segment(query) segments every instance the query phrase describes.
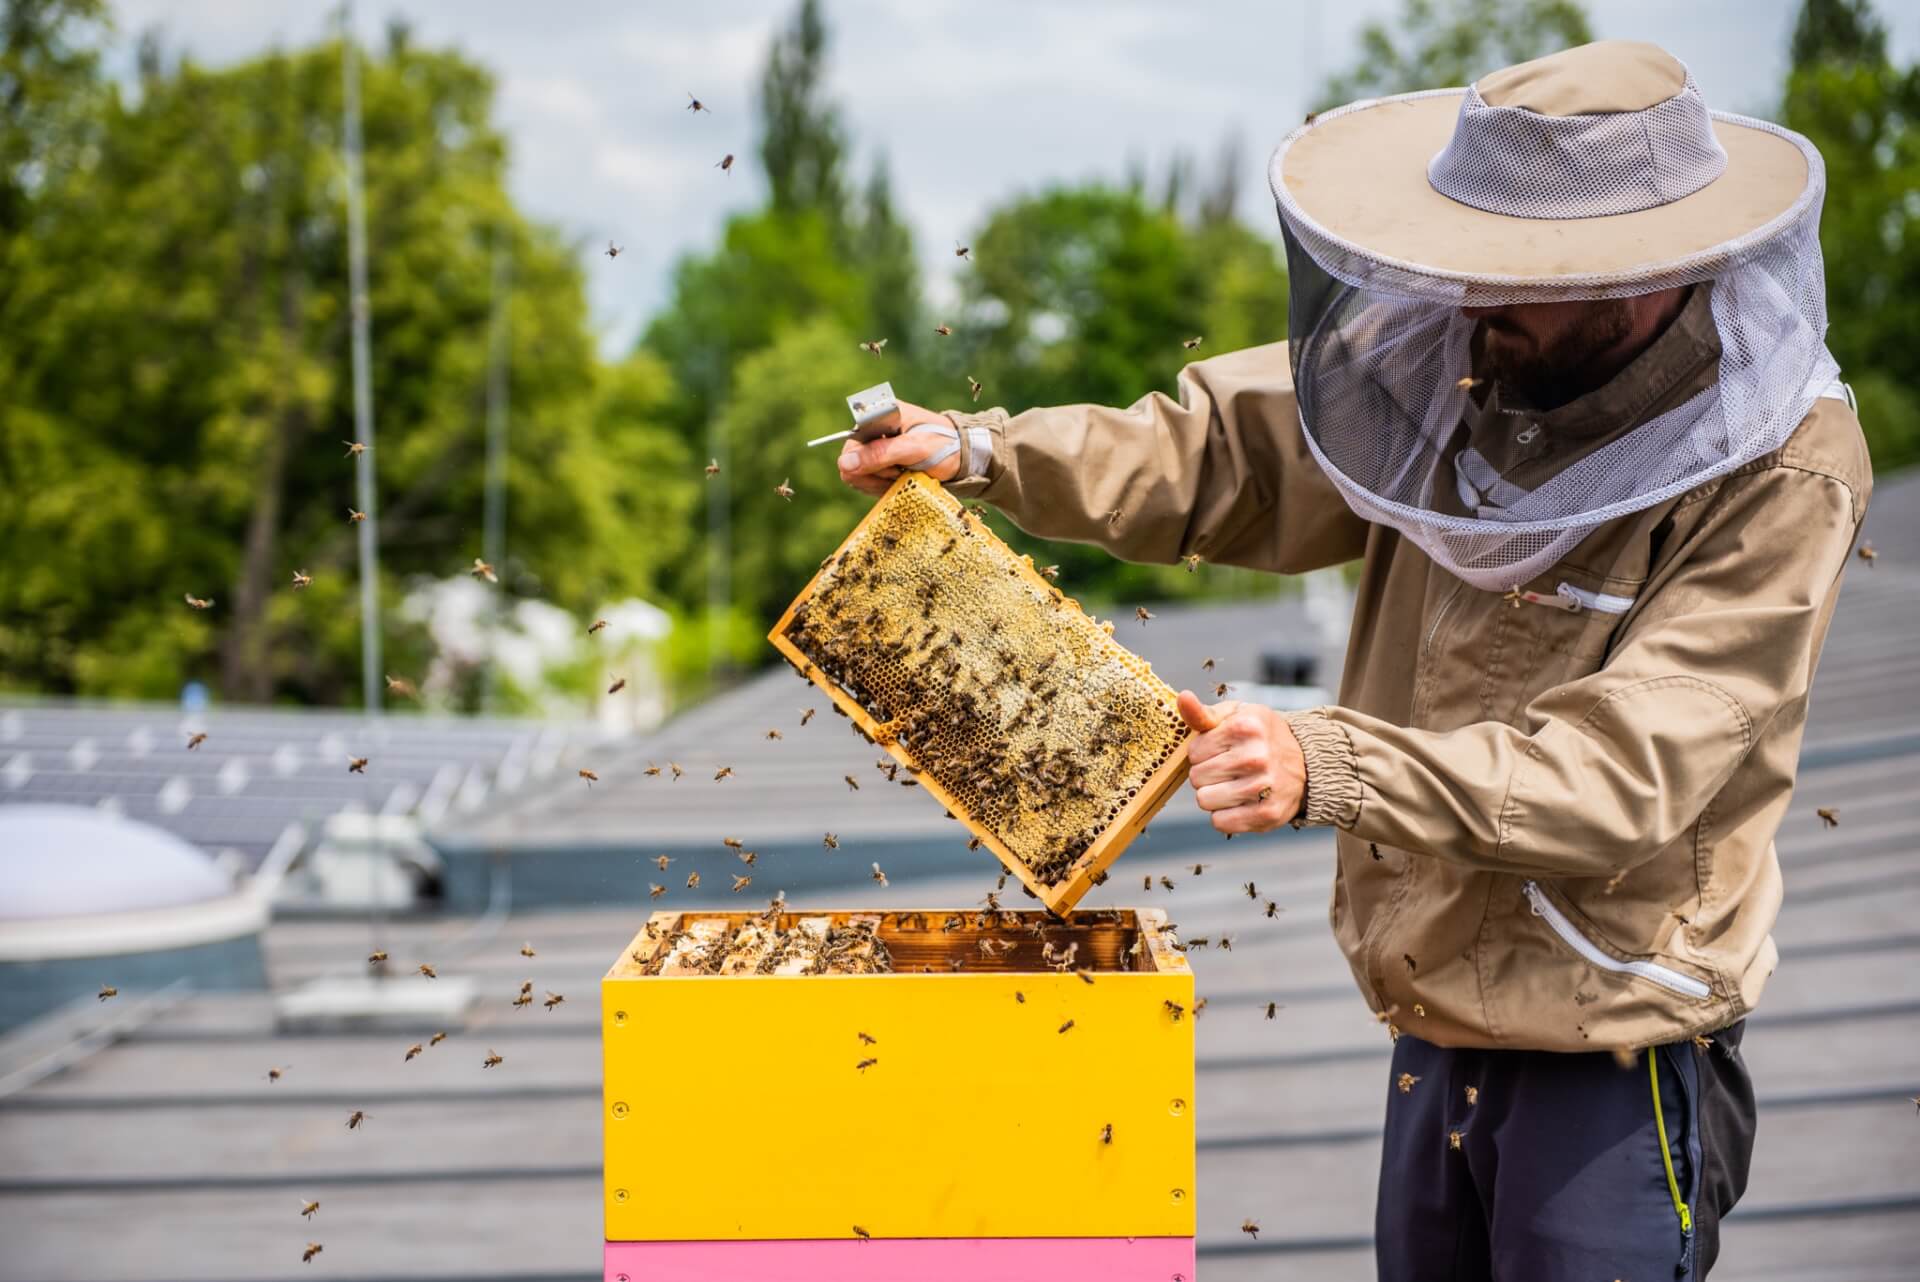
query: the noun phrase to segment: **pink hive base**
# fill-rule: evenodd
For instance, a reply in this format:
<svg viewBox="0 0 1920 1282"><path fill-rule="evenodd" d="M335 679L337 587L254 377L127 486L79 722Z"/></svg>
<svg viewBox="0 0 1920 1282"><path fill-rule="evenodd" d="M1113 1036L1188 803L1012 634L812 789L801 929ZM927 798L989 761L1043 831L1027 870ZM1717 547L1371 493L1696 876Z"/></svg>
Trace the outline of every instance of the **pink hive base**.
<svg viewBox="0 0 1920 1282"><path fill-rule="evenodd" d="M1193 1282L1195 1264L1194 1238L1132 1238L916 1239L657 1242L606 1242L605 1275L608 1282L873 1282L1147 1282Z"/></svg>

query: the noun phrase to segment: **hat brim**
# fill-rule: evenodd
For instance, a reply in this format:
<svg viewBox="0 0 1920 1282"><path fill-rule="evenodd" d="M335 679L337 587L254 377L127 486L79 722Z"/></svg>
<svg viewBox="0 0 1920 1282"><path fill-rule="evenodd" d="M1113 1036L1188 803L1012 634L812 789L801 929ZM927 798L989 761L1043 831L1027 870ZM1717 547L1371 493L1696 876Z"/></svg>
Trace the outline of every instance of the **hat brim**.
<svg viewBox="0 0 1920 1282"><path fill-rule="evenodd" d="M1291 134L1273 155L1269 177L1282 211L1350 250L1405 270L1460 281L1536 282L1549 287L1561 280L1656 279L1695 266L1703 277L1799 219L1824 182L1818 154L1806 140L1775 126L1715 112L1713 128L1729 159L1721 177L1677 201L1623 214L1563 219L1521 217L1493 213L1455 201L1429 185L1428 164L1450 139L1465 89L1414 94L1363 102L1321 116Z"/></svg>

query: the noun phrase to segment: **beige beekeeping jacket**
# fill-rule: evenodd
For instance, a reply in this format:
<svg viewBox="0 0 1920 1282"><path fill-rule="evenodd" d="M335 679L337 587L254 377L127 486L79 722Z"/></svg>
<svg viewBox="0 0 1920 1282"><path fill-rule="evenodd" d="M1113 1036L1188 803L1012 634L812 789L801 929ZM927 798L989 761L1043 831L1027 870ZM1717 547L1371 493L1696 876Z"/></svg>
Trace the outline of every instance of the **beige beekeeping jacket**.
<svg viewBox="0 0 1920 1282"><path fill-rule="evenodd" d="M1641 1046L1720 1028L1752 1011L1778 958L1770 933L1783 895L1772 838L1789 803L1815 665L1871 489L1869 461L1857 420L1844 401L1820 398L1784 447L1682 497L1598 527L1563 563L1509 595L1478 590L1444 573L1398 531L1359 520L1317 466L1302 441L1284 343L1199 361L1182 371L1180 404L1156 392L1124 410L1085 405L951 415L992 434L988 475L952 487L998 506L1026 531L1101 545L1127 560L1168 563L1195 552L1212 562L1292 574L1364 557L1339 705L1291 717L1307 761L1306 823L1338 828L1330 922L1367 1002L1393 1025L1439 1044L1576 1051ZM1608 386L1530 420L1545 428L1518 446L1512 413L1490 414L1501 389L1490 388L1461 434L1480 459L1460 473L1524 485L1707 385L1721 355L1699 290L1671 328Z"/></svg>

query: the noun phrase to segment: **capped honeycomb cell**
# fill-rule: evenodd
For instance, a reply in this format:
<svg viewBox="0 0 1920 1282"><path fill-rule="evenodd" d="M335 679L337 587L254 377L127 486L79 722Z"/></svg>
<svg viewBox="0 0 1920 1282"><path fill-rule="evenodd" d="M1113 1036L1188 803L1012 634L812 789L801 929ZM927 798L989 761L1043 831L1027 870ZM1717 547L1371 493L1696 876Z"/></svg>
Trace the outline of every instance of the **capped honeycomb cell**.
<svg viewBox="0 0 1920 1282"><path fill-rule="evenodd" d="M1186 777L1188 729L1177 713L1175 691L1043 577L934 481L908 472L886 493L793 603L770 635L776 647L958 818L1037 896L1059 913L1070 909Z"/></svg>

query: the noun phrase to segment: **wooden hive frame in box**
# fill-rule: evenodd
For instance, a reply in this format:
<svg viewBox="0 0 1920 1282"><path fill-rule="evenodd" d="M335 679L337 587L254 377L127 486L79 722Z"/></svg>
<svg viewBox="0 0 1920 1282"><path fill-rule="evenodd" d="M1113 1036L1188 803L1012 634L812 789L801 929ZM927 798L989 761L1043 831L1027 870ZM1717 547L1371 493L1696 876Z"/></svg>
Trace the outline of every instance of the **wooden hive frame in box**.
<svg viewBox="0 0 1920 1282"><path fill-rule="evenodd" d="M892 486L808 583L771 631L770 641L804 677L822 688L845 715L903 766L1052 911L1063 914L1073 908L1187 777L1189 732L1178 716L1175 692L1112 637L1112 626L1097 624L933 480L909 471ZM967 778L941 777L915 746L940 738L964 718L936 718L919 707L896 709L892 720L879 721L846 682L906 672L924 680L935 669L954 675L947 688L985 708L968 737L974 762L999 761L979 768L1040 773L1063 790L1043 804L1017 804L1023 790L1002 775L993 789ZM819 631L853 636L845 651L868 669L858 674L808 651L796 637L810 638L815 607L832 616ZM1017 734L1031 751L1058 753L1041 768L1009 746ZM1018 809L996 823L963 796L970 788L983 805ZM1048 829L1055 848L1036 861L1035 829ZM1080 720L1050 735L1056 710ZM972 596L971 609L941 606L945 597ZM836 594L848 590L865 594L848 606ZM989 730L998 739L989 753L978 741ZM1036 642L1053 647L1038 661L1031 654ZM960 615L934 621L943 607ZM953 651L973 659L969 669Z"/></svg>

